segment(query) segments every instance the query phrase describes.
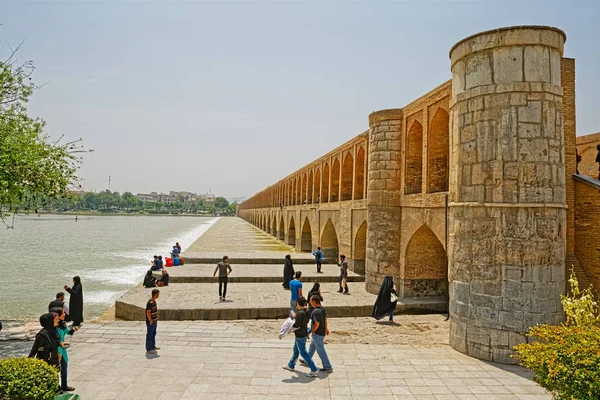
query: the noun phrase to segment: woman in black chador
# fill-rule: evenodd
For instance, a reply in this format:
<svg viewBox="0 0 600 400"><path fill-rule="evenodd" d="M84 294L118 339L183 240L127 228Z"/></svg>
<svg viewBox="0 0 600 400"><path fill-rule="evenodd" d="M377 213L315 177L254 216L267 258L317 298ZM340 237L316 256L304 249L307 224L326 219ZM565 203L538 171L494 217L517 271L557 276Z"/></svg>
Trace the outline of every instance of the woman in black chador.
<svg viewBox="0 0 600 400"><path fill-rule="evenodd" d="M289 290L290 286L289 285L290 281L294 279L295 270L294 269L292 260L290 255L289 254L285 256L285 263L283 273L283 282L282 287L283 285L284 289Z"/></svg>
<svg viewBox="0 0 600 400"><path fill-rule="evenodd" d="M64 288L66 291L70 293L69 307L70 317L73 323L73 326L80 326L83 321L83 291L80 278L78 275L73 278L73 287L71 288L65 285Z"/></svg>
<svg viewBox="0 0 600 400"><path fill-rule="evenodd" d="M396 307L398 300L392 277L390 276L386 276L380 288L373 310L372 317L378 320L389 314L389 321L393 323L393 313Z"/></svg>
<svg viewBox="0 0 600 400"><path fill-rule="evenodd" d="M58 367L59 363L58 351L59 341L58 335L56 329L59 320L57 314L47 313L40 316L39 321L42 328L36 335L35 340L29 355L29 358L37 358L42 360L51 365Z"/></svg>

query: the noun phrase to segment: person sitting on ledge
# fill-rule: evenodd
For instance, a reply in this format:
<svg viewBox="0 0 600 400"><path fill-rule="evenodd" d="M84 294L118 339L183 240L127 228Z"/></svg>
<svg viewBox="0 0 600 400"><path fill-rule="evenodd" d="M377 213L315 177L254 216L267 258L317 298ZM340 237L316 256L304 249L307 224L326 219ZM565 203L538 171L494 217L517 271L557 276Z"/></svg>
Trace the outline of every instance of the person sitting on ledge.
<svg viewBox="0 0 600 400"><path fill-rule="evenodd" d="M169 280L169 275L165 269L162 270L162 275L157 281L157 285L162 287L163 286L168 286Z"/></svg>
<svg viewBox="0 0 600 400"><path fill-rule="evenodd" d="M144 278L143 285L144 287L148 288L152 287L156 287L156 279L153 275L152 270L148 270Z"/></svg>
<svg viewBox="0 0 600 400"><path fill-rule="evenodd" d="M159 255L156 261L156 264L158 269L162 269L164 267L163 260L161 255Z"/></svg>
<svg viewBox="0 0 600 400"><path fill-rule="evenodd" d="M152 260L151 270L153 271L157 271L161 269L162 267L158 260L158 256L155 255L153 261Z"/></svg>
<svg viewBox="0 0 600 400"><path fill-rule="evenodd" d="M177 266L181 265L181 261L178 255L179 254L173 254L173 266Z"/></svg>

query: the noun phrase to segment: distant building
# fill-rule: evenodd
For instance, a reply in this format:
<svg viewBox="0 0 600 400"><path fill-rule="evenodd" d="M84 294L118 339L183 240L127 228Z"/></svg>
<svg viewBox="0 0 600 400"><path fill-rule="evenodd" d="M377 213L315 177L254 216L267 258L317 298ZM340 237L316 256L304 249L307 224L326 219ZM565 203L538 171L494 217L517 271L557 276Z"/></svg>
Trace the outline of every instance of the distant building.
<svg viewBox="0 0 600 400"><path fill-rule="evenodd" d="M186 191L169 191L169 194L163 193L152 192L148 194L138 193L136 196L137 199L141 201L147 201L168 203L179 202L177 201L183 202L204 201L209 203L214 202L215 198L215 194L198 194Z"/></svg>

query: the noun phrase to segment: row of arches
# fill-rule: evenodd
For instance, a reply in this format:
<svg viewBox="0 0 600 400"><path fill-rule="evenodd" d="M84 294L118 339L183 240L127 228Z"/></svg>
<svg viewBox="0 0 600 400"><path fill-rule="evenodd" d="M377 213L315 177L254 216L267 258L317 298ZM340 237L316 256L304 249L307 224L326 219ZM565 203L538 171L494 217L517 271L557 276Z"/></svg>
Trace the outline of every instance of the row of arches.
<svg viewBox="0 0 600 400"><path fill-rule="evenodd" d="M443 192L448 190L449 166L449 114L444 108L439 107L433 116L429 125L428 135L427 160L427 193ZM423 179L423 125L416 119L409 125L406 140L405 183L404 187L406 194L422 193Z"/></svg>
<svg viewBox="0 0 600 400"><path fill-rule="evenodd" d="M366 145L360 145L353 151L349 150L344 152L341 156L336 156L318 165L312 166L293 177L281 182L243 203L240 208L245 209L290 206L306 204L313 204L365 199L367 165Z"/></svg>

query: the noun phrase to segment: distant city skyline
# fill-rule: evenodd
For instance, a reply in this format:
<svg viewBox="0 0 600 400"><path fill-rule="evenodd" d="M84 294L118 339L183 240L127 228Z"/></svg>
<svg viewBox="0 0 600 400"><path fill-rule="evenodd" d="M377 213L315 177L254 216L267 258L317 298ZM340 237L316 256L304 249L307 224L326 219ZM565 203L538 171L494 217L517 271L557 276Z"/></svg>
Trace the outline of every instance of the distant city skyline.
<svg viewBox="0 0 600 400"><path fill-rule="evenodd" d="M485 1L447 2L86 2L24 2L8 1L0 3L0 57L7 58L10 50L23 42L17 56L20 61L32 60L36 67L34 82L44 86L35 91L29 106L30 114L47 120L46 132L56 139L64 134L67 141L81 137L85 147L95 151L85 155L80 174L87 190L106 190L111 175L111 191L142 193L158 191L160 187L201 193L209 189L227 198L248 198L368 128L367 115L375 110L402 107L450 78L448 51L458 41L477 32L512 25L552 25L566 31L565 57L576 58L577 135L600 132L600 43L600 7L597 1L560 2L551 0L513 3Z"/></svg>

